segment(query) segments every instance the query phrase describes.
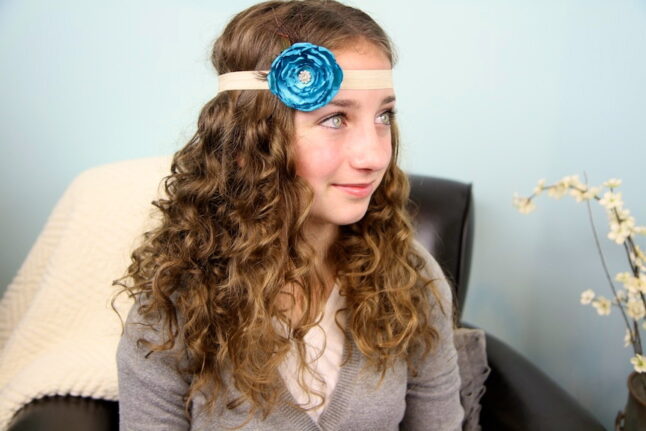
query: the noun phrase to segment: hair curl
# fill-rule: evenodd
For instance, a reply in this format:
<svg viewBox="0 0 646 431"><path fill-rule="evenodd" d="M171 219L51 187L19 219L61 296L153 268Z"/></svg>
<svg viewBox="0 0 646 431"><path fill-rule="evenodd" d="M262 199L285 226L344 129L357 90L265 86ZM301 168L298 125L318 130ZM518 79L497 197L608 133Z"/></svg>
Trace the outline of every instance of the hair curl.
<svg viewBox="0 0 646 431"><path fill-rule="evenodd" d="M166 197L152 203L162 215L160 225L144 234L142 242L134 251L125 276L115 281L126 293L139 298L139 313L157 319L167 342L150 345L152 352L170 349L179 342L190 359L186 372L194 376L186 400L186 412L200 390L207 395L207 407L213 408L220 396L227 392L224 376L228 373L242 397L225 401L228 409L249 403L249 418L260 410L265 418L277 404L281 388L278 367L294 342L298 348L303 373L304 333L316 323L324 280L313 264L316 251L306 243L303 230L314 194L305 181L297 176L292 145L294 112L268 91L245 90L221 92L202 108L194 137L172 157L171 174L163 179ZM330 252L340 289L346 300L345 313L350 334L370 365L383 375L396 360L410 360L413 351L420 348L426 354L436 343L437 333L430 324L432 282L423 275L424 259L412 247L413 233L406 207L409 191L408 179L397 165L398 133L395 123L392 127L393 157L363 219L342 229ZM394 51L388 36L366 13L331 0L268 1L249 8L235 16L215 42L211 60L218 73L247 70L267 70L274 58L292 43L306 41L337 50L362 39L376 45L394 64ZM271 320L276 319L289 323L277 300L286 285L297 286L303 297L304 315L301 321L293 325L291 338L278 333Z"/></svg>

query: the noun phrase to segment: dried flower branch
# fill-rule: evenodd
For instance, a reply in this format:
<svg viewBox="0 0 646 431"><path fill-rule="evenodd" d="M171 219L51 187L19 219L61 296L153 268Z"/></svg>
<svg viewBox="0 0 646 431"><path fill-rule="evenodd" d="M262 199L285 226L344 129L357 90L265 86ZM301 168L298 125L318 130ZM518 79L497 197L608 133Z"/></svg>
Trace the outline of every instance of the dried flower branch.
<svg viewBox="0 0 646 431"><path fill-rule="evenodd" d="M625 208L621 193L614 191L621 186L621 179L610 179L598 187L590 187L579 180L578 175L568 176L553 184L547 185L544 179L540 180L529 197L524 197L514 194L512 203L520 213L527 214L535 210L535 198L546 192L548 196L559 199L568 194L578 202L585 202L596 245L613 299L609 299L598 295L590 288L581 293L580 303L584 305L592 305L600 316L609 315L613 307L617 307L621 313L626 326L625 346L632 345L635 355L630 361L636 371L640 373L646 372L646 359L643 355L643 351L640 327L646 330L646 255L635 242L635 236L646 235L646 226L637 226L635 220ZM590 204L594 199L605 209L608 216L609 228L607 238L624 247L630 270L616 274L613 281L605 261L593 219ZM623 288L617 288L615 282L620 283Z"/></svg>

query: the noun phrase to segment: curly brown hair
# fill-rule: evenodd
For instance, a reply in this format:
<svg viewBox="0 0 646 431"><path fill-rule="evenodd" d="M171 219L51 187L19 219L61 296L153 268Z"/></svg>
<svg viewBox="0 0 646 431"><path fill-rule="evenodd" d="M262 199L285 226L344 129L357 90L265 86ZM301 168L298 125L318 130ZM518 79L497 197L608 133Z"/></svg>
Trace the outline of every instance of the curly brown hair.
<svg viewBox="0 0 646 431"><path fill-rule="evenodd" d="M114 282L130 295L137 297L140 315L156 319L165 335L163 344L148 343L152 352L170 349L179 342L190 360L186 371L193 376L185 407L188 413L191 401L200 391L207 394L207 407L212 408L221 395L227 394L224 374L228 373L242 397L226 401L228 409L248 403L250 417L260 411L265 418L277 404L281 389L278 366L295 343L304 369L304 335L316 322L321 309L324 276L314 264L316 252L305 240L304 229L314 192L296 173L294 149L294 112L267 90L238 90L219 93L202 108L194 137L172 157L171 174L163 179L166 196L152 203L161 212L161 224L143 235L142 242L134 251L126 275ZM398 133L394 122L391 129L393 157L363 219L341 228L329 251L339 288L346 301L347 332L372 368L383 375L398 359L410 362L414 351L428 353L437 341L437 333L430 324L431 294L438 298L431 280L423 275L425 260L414 248L410 217L406 209L409 191L408 178L397 165ZM392 63L396 61L391 41L378 24L363 11L329 0L264 1L236 15L215 42L211 60L218 74L236 71L267 70L275 57L293 42L309 42L336 50L361 40L376 45ZM290 322L278 301L286 285L297 286L304 306L303 317L299 322ZM291 324L291 335L285 336L271 323L274 319Z"/></svg>

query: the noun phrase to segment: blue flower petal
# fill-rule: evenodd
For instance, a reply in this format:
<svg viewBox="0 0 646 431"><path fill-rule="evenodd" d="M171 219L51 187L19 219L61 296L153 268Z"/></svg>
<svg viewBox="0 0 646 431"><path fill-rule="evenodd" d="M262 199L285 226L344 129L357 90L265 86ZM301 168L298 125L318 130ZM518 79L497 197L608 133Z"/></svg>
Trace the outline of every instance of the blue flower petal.
<svg viewBox="0 0 646 431"><path fill-rule="evenodd" d="M299 110L308 112L324 106L331 101L338 92L343 78L343 73L332 52L324 47L305 42L293 44L274 59L267 77L270 91L289 107ZM304 71L309 72L309 80L301 80L300 74Z"/></svg>

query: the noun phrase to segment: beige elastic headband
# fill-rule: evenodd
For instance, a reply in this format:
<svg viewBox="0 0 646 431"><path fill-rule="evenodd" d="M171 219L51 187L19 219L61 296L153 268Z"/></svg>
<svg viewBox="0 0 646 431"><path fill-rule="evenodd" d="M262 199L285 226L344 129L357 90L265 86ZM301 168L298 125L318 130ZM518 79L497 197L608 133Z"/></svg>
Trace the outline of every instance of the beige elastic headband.
<svg viewBox="0 0 646 431"><path fill-rule="evenodd" d="M359 89L363 90L393 88L392 69L386 69L384 70L343 70L343 79L339 89ZM269 90L269 83L261 74L265 74L270 71L240 71L238 72L232 72L219 75L219 84L218 93L230 90Z"/></svg>
<svg viewBox="0 0 646 431"><path fill-rule="evenodd" d="M283 51L273 61L269 71L242 71L225 73L219 76L219 93L231 90L269 90L279 98L283 103L291 108L308 112L324 106L331 101L340 89L357 89L364 90L393 88L391 69L367 70L342 70L331 51L324 47L305 42L298 42Z"/></svg>

